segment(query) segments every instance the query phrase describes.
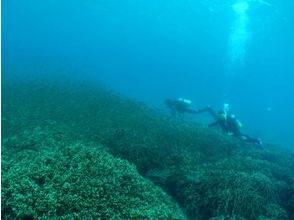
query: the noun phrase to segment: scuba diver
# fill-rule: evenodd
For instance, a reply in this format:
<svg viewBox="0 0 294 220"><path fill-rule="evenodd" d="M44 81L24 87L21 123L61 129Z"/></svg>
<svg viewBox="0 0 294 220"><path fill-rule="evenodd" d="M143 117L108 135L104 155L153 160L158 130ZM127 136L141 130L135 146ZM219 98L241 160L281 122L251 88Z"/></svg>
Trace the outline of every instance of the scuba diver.
<svg viewBox="0 0 294 220"><path fill-rule="evenodd" d="M235 137L246 142L251 143L258 145L262 150L263 148L263 144L261 140L247 135L242 133L241 130L242 125L239 120L235 117L235 115L230 113L230 108L229 104L225 103L222 109L217 112L215 111L209 106L200 110L198 110L199 114L200 112L204 112L206 111L210 113L215 120L216 121L208 125L210 127L219 126L223 132L224 131L227 134Z"/></svg>
<svg viewBox="0 0 294 220"><path fill-rule="evenodd" d="M175 100L170 99L166 99L165 102L166 106L170 109L171 113L172 116L181 115L185 113L195 114L199 113L198 111L191 109L191 106L192 102L190 100L181 98L177 98L179 99L173 99Z"/></svg>

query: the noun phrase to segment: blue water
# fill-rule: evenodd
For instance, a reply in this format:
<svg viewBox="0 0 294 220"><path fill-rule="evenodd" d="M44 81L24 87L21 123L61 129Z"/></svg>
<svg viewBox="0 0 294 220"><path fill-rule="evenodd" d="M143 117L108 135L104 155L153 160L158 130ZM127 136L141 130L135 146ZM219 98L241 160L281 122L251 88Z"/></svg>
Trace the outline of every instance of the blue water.
<svg viewBox="0 0 294 220"><path fill-rule="evenodd" d="M294 149L294 104L293 99L294 89L293 85L294 79L294 2L290 0L235 0L231 1L153 0L115 0L86 0L82 1L72 0L50 0L46 1L28 0L2 0L2 71L3 81L11 79L22 79L27 80L36 79L51 80L63 78L85 81L97 81L125 95L164 110L163 100L168 97L173 98L182 97L192 99L194 108L200 108L209 104L217 109L225 102L230 103L233 111L243 123L245 132L262 138L267 142ZM200 115L193 120L202 120Z"/></svg>

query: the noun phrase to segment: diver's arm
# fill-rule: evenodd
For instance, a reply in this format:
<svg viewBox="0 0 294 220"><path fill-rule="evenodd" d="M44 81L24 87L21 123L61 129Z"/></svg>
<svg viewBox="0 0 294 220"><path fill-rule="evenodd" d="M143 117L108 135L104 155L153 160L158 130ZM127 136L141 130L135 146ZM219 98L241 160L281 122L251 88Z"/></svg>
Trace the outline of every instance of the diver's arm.
<svg viewBox="0 0 294 220"><path fill-rule="evenodd" d="M186 108L185 111L187 113L193 114L197 114L208 111L208 107L207 107L197 110Z"/></svg>
<svg viewBox="0 0 294 220"><path fill-rule="evenodd" d="M217 118L217 113L209 106L206 107L198 110L194 110L194 113L197 114L205 112L208 112L213 118L217 119L218 117Z"/></svg>
<svg viewBox="0 0 294 220"><path fill-rule="evenodd" d="M217 112L213 110L209 105L206 109L208 109L206 111L216 120L218 120L218 116Z"/></svg>
<svg viewBox="0 0 294 220"><path fill-rule="evenodd" d="M193 110L191 109L185 110L189 113L197 114L202 113L210 110L208 108L210 107L206 107L198 110Z"/></svg>
<svg viewBox="0 0 294 220"><path fill-rule="evenodd" d="M209 111L209 107L207 107L197 110L195 110L195 113L198 113L196 114L205 112Z"/></svg>
<svg viewBox="0 0 294 220"><path fill-rule="evenodd" d="M187 109L186 111L187 113L196 114L203 112L205 111L195 110L191 109Z"/></svg>

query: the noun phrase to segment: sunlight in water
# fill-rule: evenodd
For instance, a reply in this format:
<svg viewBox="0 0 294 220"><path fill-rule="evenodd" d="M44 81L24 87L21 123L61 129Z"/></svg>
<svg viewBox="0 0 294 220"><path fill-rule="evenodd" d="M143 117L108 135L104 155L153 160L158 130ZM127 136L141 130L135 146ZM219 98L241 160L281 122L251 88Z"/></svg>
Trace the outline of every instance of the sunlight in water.
<svg viewBox="0 0 294 220"><path fill-rule="evenodd" d="M237 0L232 6L235 16L235 20L231 28L231 33L229 39L229 53L230 59L232 63L236 63L237 62L243 64L244 62L244 57L246 53L246 45L250 37L250 34L248 28L248 21L249 23L248 15L247 13L249 9L249 5L248 0Z"/></svg>

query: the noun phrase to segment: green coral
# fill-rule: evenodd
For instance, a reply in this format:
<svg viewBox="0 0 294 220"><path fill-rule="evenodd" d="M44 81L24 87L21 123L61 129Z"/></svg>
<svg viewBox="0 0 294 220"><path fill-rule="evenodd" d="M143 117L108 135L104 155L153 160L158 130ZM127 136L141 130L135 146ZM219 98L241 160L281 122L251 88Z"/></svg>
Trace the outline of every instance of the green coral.
<svg viewBox="0 0 294 220"><path fill-rule="evenodd" d="M97 219L184 219L184 217L179 209L164 192L142 177L137 172L135 167L124 160L114 158L100 147L86 146L82 144L76 143L63 148L56 147L52 150L32 151L24 151L19 153L22 159L18 161L19 155L14 159L7 160L2 164L3 169L7 171L2 173L2 215L3 219L25 218L26 217L48 219L72 219L76 218L80 219L84 218Z"/></svg>
<svg viewBox="0 0 294 220"><path fill-rule="evenodd" d="M137 216L140 220L150 215L150 219L170 219L168 215L162 213L180 213L175 205L161 190L146 180L151 180L171 196L191 219L293 219L294 189L294 158L276 146L266 145L266 150L257 150L254 145L248 144L213 129L204 128L200 125L183 121L171 120L163 113L105 90L92 85L66 84L38 84L24 83L12 84L6 83L3 87L3 96L2 123L3 127L2 170L2 195L3 201L2 212L9 216L46 216L55 216L67 218L77 218L88 213L97 213L96 207L102 208L96 218L120 218ZM101 181L107 183L101 189L105 197L90 193ZM112 179L104 178L100 167L111 172ZM116 195L121 189L123 194ZM140 192L148 188L147 193ZM140 204L136 208L131 204ZM109 194L105 192L104 188L109 190ZM164 199L158 200L158 195ZM95 147L102 145L106 148ZM125 198L128 202L122 203ZM98 172L94 167L99 167ZM143 201L148 201L149 206ZM101 159L97 162L96 157ZM49 206L51 211L46 210Z"/></svg>

